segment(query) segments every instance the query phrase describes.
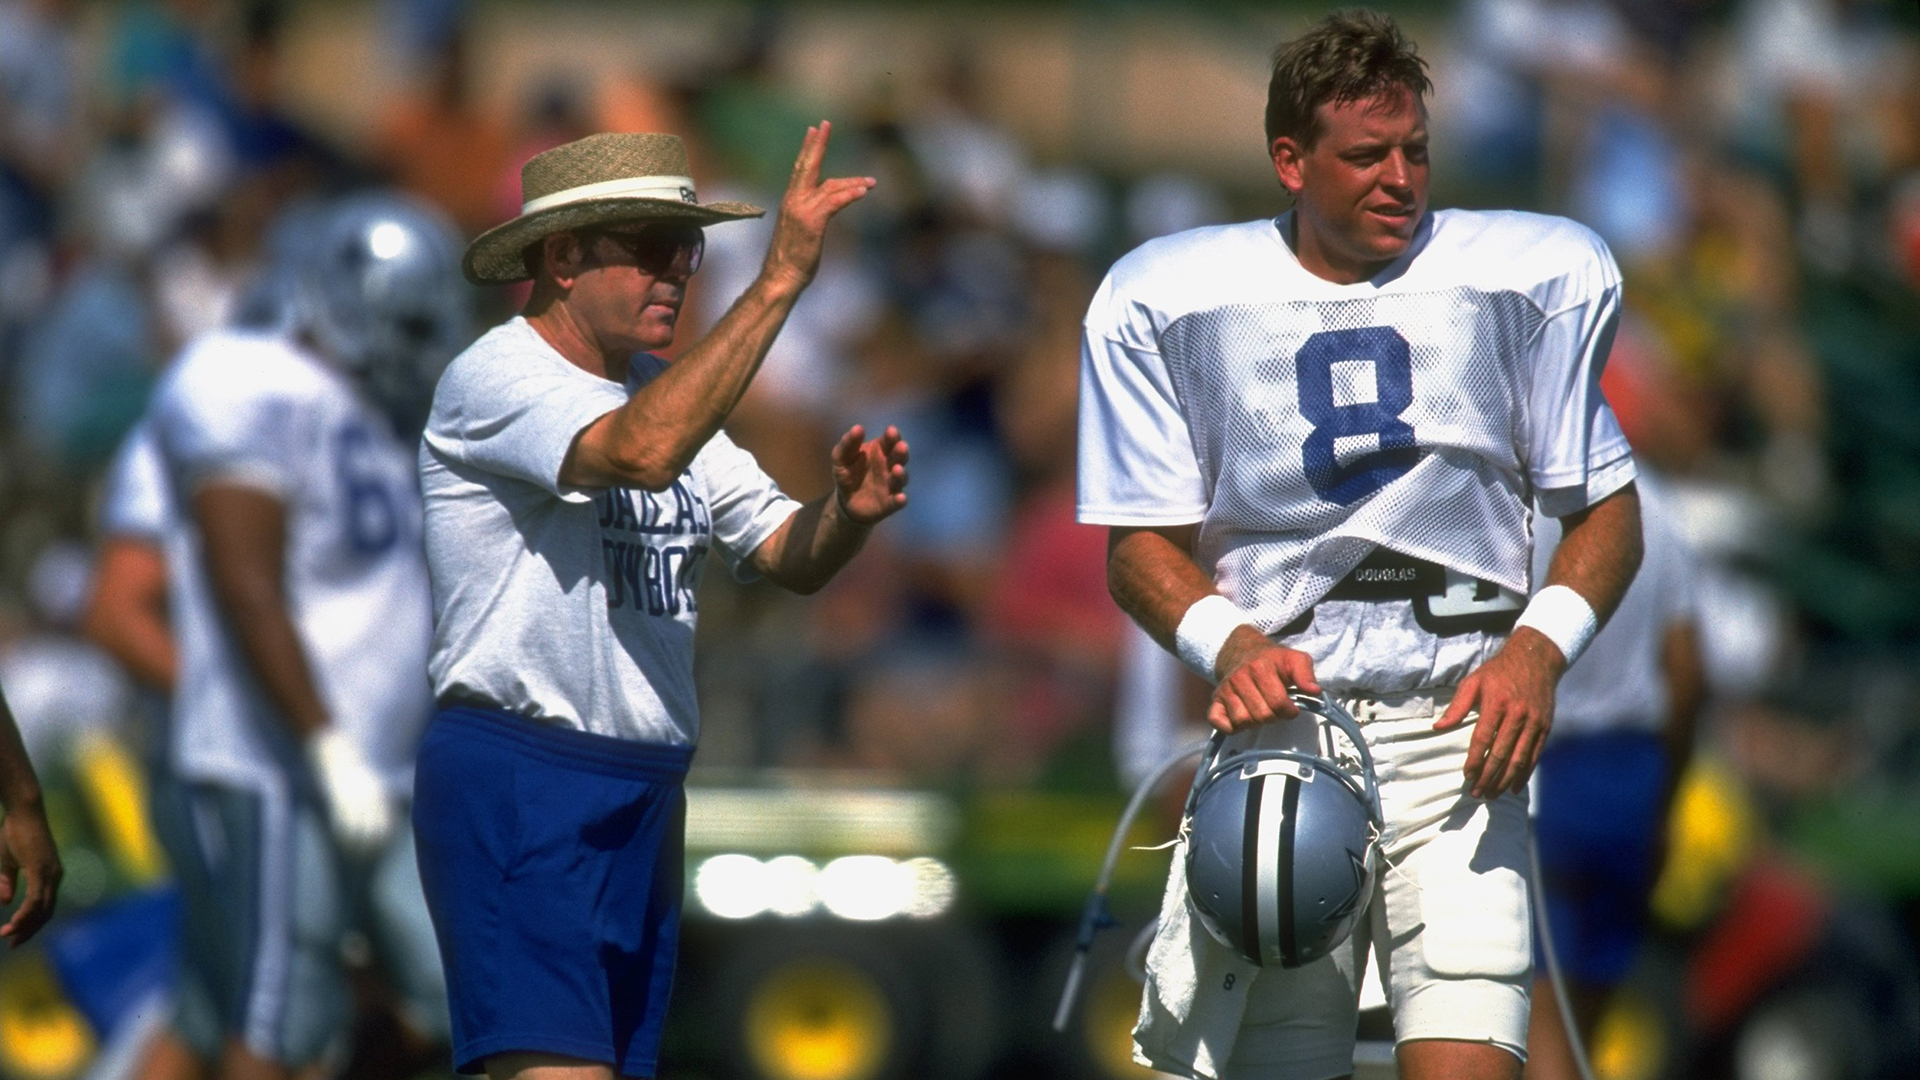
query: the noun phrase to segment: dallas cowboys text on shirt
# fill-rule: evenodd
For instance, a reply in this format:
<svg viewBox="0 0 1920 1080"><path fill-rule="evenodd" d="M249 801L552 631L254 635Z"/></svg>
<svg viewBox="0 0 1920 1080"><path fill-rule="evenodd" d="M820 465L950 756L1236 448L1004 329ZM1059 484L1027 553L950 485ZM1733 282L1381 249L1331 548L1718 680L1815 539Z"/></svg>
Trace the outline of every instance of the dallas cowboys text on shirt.
<svg viewBox="0 0 1920 1080"><path fill-rule="evenodd" d="M698 567L707 554L713 521L706 502L692 489L689 472L661 493L610 487L597 498L607 576L606 594L609 611L628 608L658 617L698 611L693 586L699 579ZM672 544L665 538L685 538Z"/></svg>

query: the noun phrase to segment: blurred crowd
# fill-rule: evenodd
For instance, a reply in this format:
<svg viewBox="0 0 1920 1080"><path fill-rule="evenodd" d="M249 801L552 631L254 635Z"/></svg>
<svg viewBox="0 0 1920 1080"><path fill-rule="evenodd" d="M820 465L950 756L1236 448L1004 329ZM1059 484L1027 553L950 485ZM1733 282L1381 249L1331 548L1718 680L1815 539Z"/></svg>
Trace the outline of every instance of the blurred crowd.
<svg viewBox="0 0 1920 1080"><path fill-rule="evenodd" d="M1842 793L1920 800L1920 14L1890 0L1463 0L1409 5L1404 18L1434 65L1435 205L1518 207L1568 214L1601 232L1626 272L1626 307L1604 386L1646 469L1666 481L1697 562L1712 710L1703 740L1779 809ZM828 445L849 422L899 425L913 445L912 505L823 596L809 602L709 574L698 653L707 726L702 765L861 768L916 782L1112 787L1112 718L1125 628L1104 587L1104 531L1073 523L1079 322L1107 264L1136 243L1174 230L1277 213L1283 201L1271 178L1157 171L1023 143L983 96L978 60L961 41L937 63L859 93L836 122L828 174L874 174L881 183L829 241L828 259L729 428L796 497L826 490ZM179 345L243 312L261 268L299 255L301 208L332 193L383 183L418 192L471 235L518 212L518 167L536 152L597 130L672 130L687 140L702 195L774 205L802 130L820 114L786 75L785 7L739 8L724 45L662 79L638 70L554 70L523 86L518 111L487 107L475 92L473 16L459 0L386 0L377 23L396 92L354 139L318 129L281 99L292 0L0 0L0 677L37 755L82 729L137 728L134 684L81 639L101 474ZM690 344L755 274L771 221L714 227L678 340ZM484 298L481 329L509 315L521 297L503 289Z"/></svg>

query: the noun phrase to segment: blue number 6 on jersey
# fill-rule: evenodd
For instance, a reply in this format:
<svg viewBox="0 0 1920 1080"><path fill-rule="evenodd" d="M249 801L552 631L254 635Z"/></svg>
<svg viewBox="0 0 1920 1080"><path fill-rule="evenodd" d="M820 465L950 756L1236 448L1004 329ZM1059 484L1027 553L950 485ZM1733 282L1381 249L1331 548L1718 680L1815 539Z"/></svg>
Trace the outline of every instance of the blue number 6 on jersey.
<svg viewBox="0 0 1920 1080"><path fill-rule="evenodd" d="M1296 353L1296 380L1301 414L1315 426L1302 448L1304 472L1309 484L1323 499L1347 506L1372 494L1409 471L1420 458L1412 426L1398 418L1412 403L1410 352L1407 341L1392 327L1378 326L1314 333ZM1343 361L1369 362L1377 387L1374 401L1335 405L1333 379L1334 364ZM1338 437L1377 436L1379 449L1341 466L1335 454Z"/></svg>

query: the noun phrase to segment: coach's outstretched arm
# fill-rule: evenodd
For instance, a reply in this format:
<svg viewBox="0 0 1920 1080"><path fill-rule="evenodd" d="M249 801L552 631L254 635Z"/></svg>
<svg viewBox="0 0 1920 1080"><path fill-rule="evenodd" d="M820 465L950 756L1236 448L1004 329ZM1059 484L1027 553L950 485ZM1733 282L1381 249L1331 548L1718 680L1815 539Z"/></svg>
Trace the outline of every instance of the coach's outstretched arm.
<svg viewBox="0 0 1920 1080"><path fill-rule="evenodd" d="M1195 612L1194 604L1220 594L1191 556L1196 525L1109 528L1108 583L1113 599L1163 647L1187 659L1179 641L1182 622ZM1210 672L1199 672L1216 684L1207 718L1209 725L1226 732L1299 715L1288 688L1319 693L1309 655L1277 644L1254 626L1243 622L1228 633Z"/></svg>
<svg viewBox="0 0 1920 1080"><path fill-rule="evenodd" d="M638 486L654 492L668 488L721 426L746 390L797 299L818 269L825 231L834 214L864 196L876 181L870 177L818 179L830 132L829 122L808 128L777 217L774 236L760 274L711 331L623 405L582 430L559 470L561 484L578 487ZM562 270L581 263L576 238L562 233L547 237L545 256ZM626 355L607 356L608 378L625 378ZM559 319L565 308L532 314L529 319ZM672 303L684 298L684 276Z"/></svg>
<svg viewBox="0 0 1920 1080"><path fill-rule="evenodd" d="M1475 797L1488 799L1526 786L1552 725L1556 685L1574 657L1568 657L1545 629L1530 625L1550 588L1570 589L1591 611L1592 622L1585 632L1586 640L1614 612L1640 566L1643 549L1638 493L1632 483L1590 506L1563 519L1564 536L1551 562L1545 584L1500 652L1461 682L1458 692L1435 729L1454 728L1473 710L1480 712L1463 771Z"/></svg>
<svg viewBox="0 0 1920 1080"><path fill-rule="evenodd" d="M896 428L889 426L879 439L864 440L864 428L855 424L834 447L831 454L834 490L797 510L751 556L753 567L769 580L796 593L809 594L824 586L859 550L872 526L906 506L908 446Z"/></svg>

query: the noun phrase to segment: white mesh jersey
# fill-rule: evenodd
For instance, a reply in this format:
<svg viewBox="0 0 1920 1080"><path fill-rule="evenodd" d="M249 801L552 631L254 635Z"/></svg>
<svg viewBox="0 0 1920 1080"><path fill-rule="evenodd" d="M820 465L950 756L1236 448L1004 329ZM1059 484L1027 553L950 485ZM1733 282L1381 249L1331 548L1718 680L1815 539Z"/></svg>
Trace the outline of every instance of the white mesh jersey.
<svg viewBox="0 0 1920 1080"><path fill-rule="evenodd" d="M1425 217L1408 251L1371 281L1333 284L1302 268L1286 241L1290 217L1193 230L1150 242L1117 262L1090 305L1083 341L1079 447L1079 518L1098 525L1199 524L1195 560L1270 634L1304 613L1377 545L1413 555L1524 594L1529 591L1533 499L1556 517L1581 509L1632 480L1629 448L1597 386L1617 320L1621 279L1603 243L1589 230L1566 219L1515 212L1438 211ZM1329 687L1404 690L1454 681L1487 654L1488 633L1437 638L1413 625L1410 608L1342 602L1324 605L1311 635L1329 643L1337 669L1316 672Z"/></svg>
<svg viewBox="0 0 1920 1080"><path fill-rule="evenodd" d="M411 449L350 379L279 337L216 331L191 343L162 381L148 415L174 502L166 535L172 614L182 662L173 711L172 763L184 776L249 784L267 770L286 772L296 753L283 717L261 688L212 596L190 500L205 485L218 482L254 487L277 497L286 508L285 581L290 613L330 720L359 745L397 793L410 788L414 750L432 707L426 665L431 636L430 595L421 538L421 502Z"/></svg>

